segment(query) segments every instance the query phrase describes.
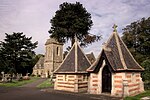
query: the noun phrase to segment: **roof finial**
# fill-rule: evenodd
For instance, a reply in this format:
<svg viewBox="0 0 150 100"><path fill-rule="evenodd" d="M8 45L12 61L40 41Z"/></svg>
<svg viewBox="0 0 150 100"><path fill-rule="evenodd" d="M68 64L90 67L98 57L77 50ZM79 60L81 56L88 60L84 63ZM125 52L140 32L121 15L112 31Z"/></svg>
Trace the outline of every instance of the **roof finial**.
<svg viewBox="0 0 150 100"><path fill-rule="evenodd" d="M112 28L113 28L113 32L117 32L117 25L115 23Z"/></svg>

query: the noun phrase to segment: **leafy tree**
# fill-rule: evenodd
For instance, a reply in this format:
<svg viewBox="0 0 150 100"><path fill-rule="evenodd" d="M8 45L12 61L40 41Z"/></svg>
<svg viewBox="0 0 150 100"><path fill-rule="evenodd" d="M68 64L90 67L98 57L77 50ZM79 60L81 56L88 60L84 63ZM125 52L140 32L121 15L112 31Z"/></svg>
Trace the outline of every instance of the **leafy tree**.
<svg viewBox="0 0 150 100"><path fill-rule="evenodd" d="M1 67L2 67L6 70L3 70L7 73L20 73L24 74L28 73L31 68L32 70L32 63L31 65L33 57L35 54L36 53L32 50L35 49L37 46L37 42L33 43L31 41L32 37L29 37L29 38L24 35L22 34L24 33L16 33L10 34L4 33L6 34L6 38L4 39L5 40L0 42L0 51L1 59L0 57Z"/></svg>
<svg viewBox="0 0 150 100"><path fill-rule="evenodd" d="M149 53L150 49L150 17L146 19L144 18L142 18L142 19L132 23L124 28L123 37L122 36L123 40L135 58L139 63L142 63L144 60L149 59L150 59L150 51Z"/></svg>
<svg viewBox="0 0 150 100"><path fill-rule="evenodd" d="M142 65L145 70L142 74L142 77L144 81L149 81L150 83L150 59L143 61L141 65Z"/></svg>
<svg viewBox="0 0 150 100"><path fill-rule="evenodd" d="M93 42L97 41L101 39L101 36L99 36L93 35L88 32L93 24L92 20L91 19L91 14L87 12L87 11L79 2L73 3L69 3L65 2L59 6L59 10L56 11L56 15L52 18L50 22L51 24L52 25L50 30L49 31L50 35L51 33L51 37L56 39L60 42L66 43L70 39L73 46L75 34L80 41L82 43L80 44L85 46Z"/></svg>

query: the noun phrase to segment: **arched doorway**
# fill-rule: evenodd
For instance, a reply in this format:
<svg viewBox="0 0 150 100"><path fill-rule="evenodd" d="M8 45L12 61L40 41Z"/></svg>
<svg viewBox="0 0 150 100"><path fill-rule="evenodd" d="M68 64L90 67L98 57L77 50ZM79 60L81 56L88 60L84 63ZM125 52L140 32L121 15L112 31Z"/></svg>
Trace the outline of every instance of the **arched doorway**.
<svg viewBox="0 0 150 100"><path fill-rule="evenodd" d="M102 92L105 93L103 92L111 93L111 72L108 65L104 66L104 67L102 71Z"/></svg>

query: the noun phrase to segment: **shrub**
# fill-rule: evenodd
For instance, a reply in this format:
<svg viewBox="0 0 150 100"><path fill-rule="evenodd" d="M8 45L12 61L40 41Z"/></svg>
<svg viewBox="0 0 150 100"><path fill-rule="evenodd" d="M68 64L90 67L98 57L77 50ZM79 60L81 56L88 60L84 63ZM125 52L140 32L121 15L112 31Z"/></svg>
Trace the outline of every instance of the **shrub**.
<svg viewBox="0 0 150 100"><path fill-rule="evenodd" d="M141 64L144 69L145 69L143 73L142 74L143 81L149 81L150 83L150 60L146 60L141 63Z"/></svg>

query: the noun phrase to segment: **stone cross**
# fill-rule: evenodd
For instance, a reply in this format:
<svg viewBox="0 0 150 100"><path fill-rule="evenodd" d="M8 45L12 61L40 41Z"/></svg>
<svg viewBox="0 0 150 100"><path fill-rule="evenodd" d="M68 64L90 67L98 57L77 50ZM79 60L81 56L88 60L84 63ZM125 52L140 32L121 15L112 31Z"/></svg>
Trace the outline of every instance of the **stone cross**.
<svg viewBox="0 0 150 100"><path fill-rule="evenodd" d="M4 72L1 72L2 76L2 81L6 80L5 79L5 77Z"/></svg>
<svg viewBox="0 0 150 100"><path fill-rule="evenodd" d="M115 23L112 28L114 29L113 32L117 32L117 25Z"/></svg>
<svg viewBox="0 0 150 100"><path fill-rule="evenodd" d="M75 35L74 39L75 37L75 42L79 41L77 39L76 33Z"/></svg>

